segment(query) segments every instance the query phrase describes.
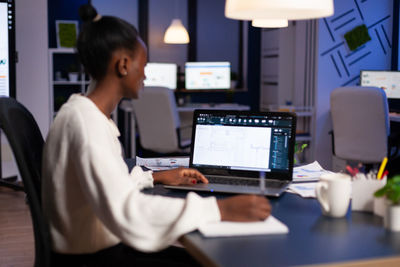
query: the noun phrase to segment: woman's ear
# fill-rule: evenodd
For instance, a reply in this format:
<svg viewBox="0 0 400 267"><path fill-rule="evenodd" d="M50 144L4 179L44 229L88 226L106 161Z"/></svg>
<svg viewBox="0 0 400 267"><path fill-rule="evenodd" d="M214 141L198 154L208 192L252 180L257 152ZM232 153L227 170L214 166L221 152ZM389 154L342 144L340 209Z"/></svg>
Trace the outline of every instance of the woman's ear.
<svg viewBox="0 0 400 267"><path fill-rule="evenodd" d="M127 75L128 73L128 69L129 57L125 55L121 55L118 59L116 63L116 70L117 74L119 77L123 77Z"/></svg>

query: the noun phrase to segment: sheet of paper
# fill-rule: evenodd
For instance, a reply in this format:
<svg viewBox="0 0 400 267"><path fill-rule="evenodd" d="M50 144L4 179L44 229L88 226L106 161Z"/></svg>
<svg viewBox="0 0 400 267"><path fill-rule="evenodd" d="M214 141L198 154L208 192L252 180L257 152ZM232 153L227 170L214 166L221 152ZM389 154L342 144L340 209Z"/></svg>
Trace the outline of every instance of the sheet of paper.
<svg viewBox="0 0 400 267"><path fill-rule="evenodd" d="M315 187L317 183L318 182L308 182L306 183L294 183L290 184L286 191L292 193L297 194L304 198L315 198L316 196L315 191Z"/></svg>
<svg viewBox="0 0 400 267"><path fill-rule="evenodd" d="M174 168L183 167L188 167L189 165L189 157L185 157L163 158L143 158L136 156L136 165L139 166L144 166L148 168L149 169L158 171L161 170L166 170Z"/></svg>
<svg viewBox="0 0 400 267"><path fill-rule="evenodd" d="M265 221L259 222L225 222L227 221L206 224L199 227L199 231L206 237L236 236L252 235L275 234L284 234L289 232L288 227L280 221L271 215Z"/></svg>
<svg viewBox="0 0 400 267"><path fill-rule="evenodd" d="M293 168L293 182L303 182L318 181L321 176L321 175L331 173L333 172L326 170L325 171L317 161L313 161L315 162L309 164Z"/></svg>

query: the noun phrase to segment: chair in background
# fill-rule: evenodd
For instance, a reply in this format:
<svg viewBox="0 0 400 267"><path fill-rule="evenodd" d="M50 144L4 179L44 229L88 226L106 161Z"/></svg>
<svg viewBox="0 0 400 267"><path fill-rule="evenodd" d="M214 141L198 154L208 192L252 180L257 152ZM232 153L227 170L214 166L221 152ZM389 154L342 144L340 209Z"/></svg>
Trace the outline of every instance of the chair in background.
<svg viewBox="0 0 400 267"><path fill-rule="evenodd" d="M31 214L33 226L35 243L35 267L45 267L50 266L51 252L50 233L49 228L42 212L41 201L41 171L42 153L44 141L38 126L31 113L22 105L14 99L3 97L0 100L0 127L4 132L8 140L14 155L24 186L25 191Z"/></svg>
<svg viewBox="0 0 400 267"><path fill-rule="evenodd" d="M132 100L134 112L138 129L140 143L141 147L145 150L142 156L171 155L173 154L178 155L187 154L190 143L190 139L182 140L182 130L185 129L181 125L177 108L174 92L168 88L160 87L145 87L140 93L138 100Z"/></svg>
<svg viewBox="0 0 400 267"><path fill-rule="evenodd" d="M391 144L389 144L389 137L390 133L388 107L386 95L384 91L380 88L374 87L343 87L337 88L331 93L330 100L331 113L333 129L332 140L332 144L333 154L339 158L344 160L368 164L380 163L385 156L390 156L390 152Z"/></svg>

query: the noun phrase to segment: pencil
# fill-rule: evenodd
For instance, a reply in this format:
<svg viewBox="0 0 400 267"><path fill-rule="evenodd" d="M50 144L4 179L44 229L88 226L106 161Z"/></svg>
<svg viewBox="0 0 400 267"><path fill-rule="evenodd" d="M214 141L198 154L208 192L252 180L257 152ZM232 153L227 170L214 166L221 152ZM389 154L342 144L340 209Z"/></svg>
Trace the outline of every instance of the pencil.
<svg viewBox="0 0 400 267"><path fill-rule="evenodd" d="M386 166L388 159L387 157L384 157L381 164L377 175L377 179L380 180L382 177L383 172Z"/></svg>

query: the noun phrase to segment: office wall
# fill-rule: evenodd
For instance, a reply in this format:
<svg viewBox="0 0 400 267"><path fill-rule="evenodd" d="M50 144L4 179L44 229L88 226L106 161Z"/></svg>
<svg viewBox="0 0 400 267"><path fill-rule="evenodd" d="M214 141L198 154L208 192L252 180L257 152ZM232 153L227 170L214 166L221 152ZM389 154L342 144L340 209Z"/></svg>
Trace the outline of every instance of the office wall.
<svg viewBox="0 0 400 267"><path fill-rule="evenodd" d="M197 61L227 61L231 62L231 70L237 73L238 71L239 57L238 59L239 51L239 21L235 20L229 19L224 16L225 0L201 0L197 2Z"/></svg>
<svg viewBox="0 0 400 267"><path fill-rule="evenodd" d="M56 40L56 33L55 20L75 20L81 23L79 17L78 10L80 6L87 3L87 0L48 0L48 17L49 39L49 47L53 48L57 47ZM115 0L111 1L105 0L92 0L92 3L100 15L107 15L116 16L121 18L129 22L137 27L138 25L138 0Z"/></svg>
<svg viewBox="0 0 400 267"><path fill-rule="evenodd" d="M177 63L183 71L184 64L187 60L187 44L165 44L163 41L164 33L171 23L172 19L177 18L181 19L182 22L186 29L188 29L188 23L187 0L175 0L171 1L159 0L149 0L149 21L148 25L149 29L149 42L148 46L149 52L149 62Z"/></svg>
<svg viewBox="0 0 400 267"><path fill-rule="evenodd" d="M17 0L16 3L16 47L19 56L19 60L16 67L17 73L17 100L23 104L31 111L39 126L43 135L46 136L49 128L49 107L48 56L48 39L47 0Z"/></svg>
<svg viewBox="0 0 400 267"><path fill-rule="evenodd" d="M99 14L103 15L107 15L116 16L123 19L127 21L133 25L138 28L138 0L111 0L113 1L107 0L92 0L92 4L97 10Z"/></svg>
<svg viewBox="0 0 400 267"><path fill-rule="evenodd" d="M352 1L344 0L335 0L335 13L332 17L321 19L319 23L318 75L316 102L316 148L315 152L316 158L326 168L330 168L332 160L331 155L331 140L328 133L332 128L331 123L329 103L330 93L337 87L355 85L359 84L359 78L360 70L364 69L377 70L389 70L391 65L392 27L392 15L393 0L356 0ZM344 34L357 26L365 24L368 30L371 40L354 51L350 51L344 39Z"/></svg>

